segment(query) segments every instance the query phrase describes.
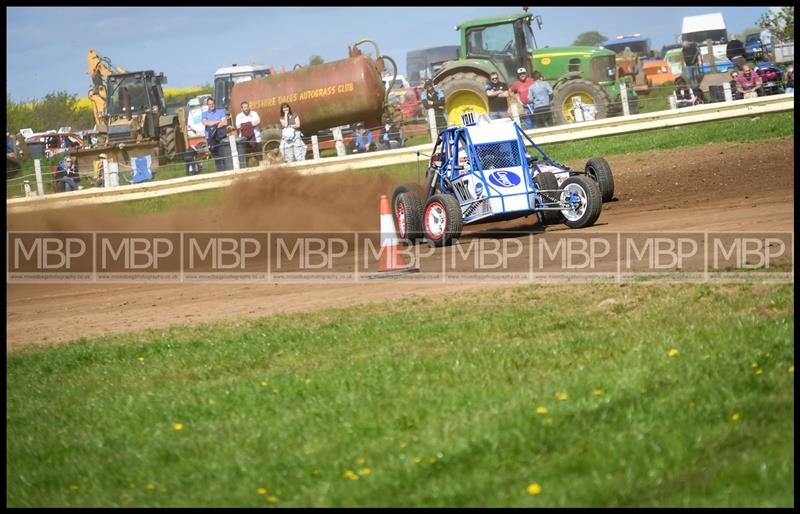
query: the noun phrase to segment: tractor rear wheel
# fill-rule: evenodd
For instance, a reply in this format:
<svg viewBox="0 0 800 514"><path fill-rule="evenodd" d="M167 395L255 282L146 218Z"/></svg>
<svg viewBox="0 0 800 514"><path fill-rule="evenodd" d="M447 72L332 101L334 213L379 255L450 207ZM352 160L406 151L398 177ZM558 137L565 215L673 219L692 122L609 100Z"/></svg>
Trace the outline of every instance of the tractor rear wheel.
<svg viewBox="0 0 800 514"><path fill-rule="evenodd" d="M594 119L602 119L607 117L609 102L608 94L597 84L588 80L582 79L574 79L563 83L555 89L553 100L553 111L557 125L574 123L577 121L573 112L573 100L578 100L585 105L593 106L594 110Z"/></svg>
<svg viewBox="0 0 800 514"><path fill-rule="evenodd" d="M472 72L459 72L443 79L440 85L445 95L445 109L449 124L461 125L461 115L467 112L474 112L478 114L488 113L488 98L483 87L488 81L486 77Z"/></svg>
<svg viewBox="0 0 800 514"><path fill-rule="evenodd" d="M161 163L174 161L176 156L176 136L177 132L175 126L168 126L161 129L159 140L159 153Z"/></svg>

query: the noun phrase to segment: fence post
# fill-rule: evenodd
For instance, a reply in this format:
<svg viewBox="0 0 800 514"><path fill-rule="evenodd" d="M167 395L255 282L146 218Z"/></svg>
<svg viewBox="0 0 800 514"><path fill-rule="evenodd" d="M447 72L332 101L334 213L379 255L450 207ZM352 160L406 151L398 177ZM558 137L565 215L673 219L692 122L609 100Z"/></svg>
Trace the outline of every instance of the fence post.
<svg viewBox="0 0 800 514"><path fill-rule="evenodd" d="M669 98L670 105L670 109L674 110L677 109L676 99L674 95L670 95Z"/></svg>
<svg viewBox="0 0 800 514"><path fill-rule="evenodd" d="M732 102L733 100L732 92L730 83L729 82L725 82L722 84L724 92L725 102Z"/></svg>
<svg viewBox="0 0 800 514"><path fill-rule="evenodd" d="M240 169L239 157L238 152L238 148L236 142L236 137L232 135L228 137L231 153L233 166L233 170L236 171Z"/></svg>
<svg viewBox="0 0 800 514"><path fill-rule="evenodd" d="M321 158L320 157L318 137L316 134L311 136L312 151L313 155L313 160L318 160Z"/></svg>
<svg viewBox="0 0 800 514"><path fill-rule="evenodd" d="M623 116L630 116L630 110L628 100L627 90L627 86L624 82L620 82L620 95L622 106Z"/></svg>
<svg viewBox="0 0 800 514"><path fill-rule="evenodd" d="M23 188L25 197L29 197L33 196L31 188L30 183L27 179L23 183Z"/></svg>
<svg viewBox="0 0 800 514"><path fill-rule="evenodd" d="M109 170L108 175L109 179L109 183L111 187L115 187L119 186L119 163L115 162L108 162L108 166Z"/></svg>
<svg viewBox="0 0 800 514"><path fill-rule="evenodd" d="M39 159L35 159L34 162L36 182L37 184L37 196L44 196L44 189L41 168L41 164Z"/></svg>
<svg viewBox="0 0 800 514"><path fill-rule="evenodd" d="M512 100L511 105L511 112L513 120L514 120L517 125L521 126L521 122L519 114L519 106L518 102Z"/></svg>
<svg viewBox="0 0 800 514"><path fill-rule="evenodd" d="M435 110L431 108L427 110L429 127L432 140L432 144L436 142L438 135L438 131L436 123L436 119Z"/></svg>
<svg viewBox="0 0 800 514"><path fill-rule="evenodd" d="M337 156L342 156L346 155L345 147L343 142L342 127L338 126L331 129L334 137L336 150L337 152Z"/></svg>
<svg viewBox="0 0 800 514"><path fill-rule="evenodd" d="M110 175L109 162L106 158L102 160L103 174L103 187L106 188L111 187L110 180Z"/></svg>

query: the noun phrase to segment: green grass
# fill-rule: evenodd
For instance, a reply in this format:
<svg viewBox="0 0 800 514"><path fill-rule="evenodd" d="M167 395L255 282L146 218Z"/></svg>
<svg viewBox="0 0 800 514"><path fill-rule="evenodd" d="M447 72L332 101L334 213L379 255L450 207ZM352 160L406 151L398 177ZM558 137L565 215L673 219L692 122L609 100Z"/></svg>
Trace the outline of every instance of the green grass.
<svg viewBox="0 0 800 514"><path fill-rule="evenodd" d="M442 301L424 299L305 314L103 337L48 349L12 352L7 355L7 506L632 506L793 506L794 500L793 291L791 285L628 285L523 286L512 290L488 290ZM533 482L542 488L537 496L526 491Z"/></svg>

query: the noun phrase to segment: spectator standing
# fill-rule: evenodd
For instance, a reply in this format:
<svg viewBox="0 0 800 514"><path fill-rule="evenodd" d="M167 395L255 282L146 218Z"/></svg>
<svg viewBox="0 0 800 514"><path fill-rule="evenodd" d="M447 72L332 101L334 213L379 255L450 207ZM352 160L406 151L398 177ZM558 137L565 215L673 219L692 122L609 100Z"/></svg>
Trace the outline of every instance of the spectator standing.
<svg viewBox="0 0 800 514"><path fill-rule="evenodd" d="M682 45L682 54L684 62L684 66L690 86L693 88L699 87L700 77L699 69L700 63L700 51L696 43L687 40L683 40Z"/></svg>
<svg viewBox="0 0 800 514"><path fill-rule="evenodd" d="M400 130L392 120L393 119L386 117L381 128L379 140L380 140L380 148L385 150L402 147L402 140Z"/></svg>
<svg viewBox="0 0 800 514"><path fill-rule="evenodd" d="M445 97L444 92L440 89L435 87L432 80L426 80L424 84L424 90L420 97L421 102L425 110L434 109L436 117L437 126L446 126L445 109Z"/></svg>
<svg viewBox="0 0 800 514"><path fill-rule="evenodd" d="M241 111L237 114L234 124L238 131L239 136L247 140L250 152L258 152L258 145L261 141L260 122L260 117L256 111L251 111L247 101L241 102Z"/></svg>
<svg viewBox="0 0 800 514"><path fill-rule="evenodd" d="M11 154L16 152L15 144L14 139L9 130L7 128L7 154Z"/></svg>
<svg viewBox="0 0 800 514"><path fill-rule="evenodd" d="M81 178L76 168L72 157L67 157L58 163L55 176L56 180L56 188L58 192L64 192L73 191L79 189L83 189L83 187L78 184Z"/></svg>
<svg viewBox="0 0 800 514"><path fill-rule="evenodd" d="M787 66L785 77L786 78L785 93L789 94L793 94L794 90L794 69L793 65Z"/></svg>
<svg viewBox="0 0 800 514"><path fill-rule="evenodd" d="M371 131L366 130L363 123L360 122L356 124L355 130L349 144L349 148L348 149L350 154L357 153L364 153L369 151L373 145L373 137Z"/></svg>
<svg viewBox="0 0 800 514"><path fill-rule="evenodd" d="M94 187L104 187L104 178L105 172L103 163L107 156L105 153L101 153L97 158L100 160L94 161Z"/></svg>
<svg viewBox="0 0 800 514"><path fill-rule="evenodd" d="M489 77L489 82L484 87L488 98L489 108L489 115L490 119L501 119L507 117L508 105L508 100L509 93L507 83L500 81L498 73L492 72Z"/></svg>
<svg viewBox="0 0 800 514"><path fill-rule="evenodd" d="M530 95L530 88L534 85L534 80L527 75L527 70L523 67L517 69L517 81L510 86L510 90L521 103L523 108L522 119L527 129L533 129L533 122L531 118L533 111L532 99Z"/></svg>
<svg viewBox="0 0 800 514"><path fill-rule="evenodd" d="M726 48L726 57L740 70L746 61L746 53L744 43L740 40L736 39L734 34L731 34L731 38L728 42Z"/></svg>
<svg viewBox="0 0 800 514"><path fill-rule="evenodd" d="M303 135L300 129L301 124L299 115L294 114L289 104L284 102L280 105L281 115L280 121L282 129L282 135L280 147L286 161L291 162L304 161L306 156L306 146L303 140Z"/></svg>
<svg viewBox="0 0 800 514"><path fill-rule="evenodd" d="M762 83L761 77L756 72L751 69L750 65L746 64L736 79L737 85L737 91L742 94L744 98L753 98L758 96L757 90L761 87Z"/></svg>
<svg viewBox="0 0 800 514"><path fill-rule="evenodd" d="M222 169L221 163L222 153L222 149L220 143L227 135L226 129L227 125L226 115L224 109L217 109L213 98L207 98L207 104L208 110L202 113L201 117L201 121L205 128L205 134L209 150L214 158L217 169Z"/></svg>
<svg viewBox="0 0 800 514"><path fill-rule="evenodd" d="M534 71L532 75L534 83L529 92L532 97L534 124L537 127L550 126L552 123L551 108L550 104L553 96L553 90L549 83L544 79L542 74L538 71Z"/></svg>
<svg viewBox="0 0 800 514"><path fill-rule="evenodd" d="M762 46L764 59L768 62L772 63L771 54L772 47L771 42L771 34L770 29L766 28L761 31L759 36Z"/></svg>

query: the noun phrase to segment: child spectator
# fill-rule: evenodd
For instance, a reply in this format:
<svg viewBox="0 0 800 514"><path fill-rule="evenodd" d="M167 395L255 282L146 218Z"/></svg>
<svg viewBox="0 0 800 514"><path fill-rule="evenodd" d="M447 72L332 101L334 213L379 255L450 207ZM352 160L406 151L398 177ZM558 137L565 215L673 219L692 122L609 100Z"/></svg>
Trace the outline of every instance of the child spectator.
<svg viewBox="0 0 800 514"><path fill-rule="evenodd" d="M349 154L358 153L364 153L370 151L373 145L373 138L372 133L364 128L364 124L359 122L356 126L355 130L349 144Z"/></svg>
<svg viewBox="0 0 800 514"><path fill-rule="evenodd" d="M687 107L695 105L698 103L698 99L695 95L693 89L688 85L683 77L678 77L675 81L675 94L677 108Z"/></svg>

